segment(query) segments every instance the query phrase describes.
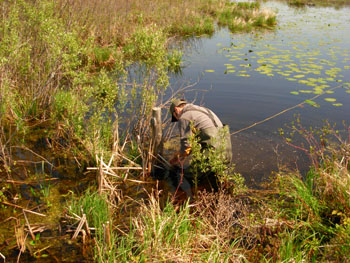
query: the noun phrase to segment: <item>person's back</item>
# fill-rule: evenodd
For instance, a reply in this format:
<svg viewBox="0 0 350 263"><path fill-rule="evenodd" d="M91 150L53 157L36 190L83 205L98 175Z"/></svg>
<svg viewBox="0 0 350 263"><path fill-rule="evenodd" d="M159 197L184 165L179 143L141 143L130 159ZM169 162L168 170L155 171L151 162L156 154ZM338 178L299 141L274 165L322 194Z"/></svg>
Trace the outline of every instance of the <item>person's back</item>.
<svg viewBox="0 0 350 263"><path fill-rule="evenodd" d="M179 167L186 156L190 155L192 146L190 140L191 136L195 134L199 144L201 145L201 155L200 159L206 163L208 157L207 150L212 149L218 153L217 156L222 156L221 160L226 159L225 163L228 164L231 162L232 153L231 148L231 142L228 129L223 129L224 126L216 114L207 108L189 103L183 100L174 100L170 107L170 112L172 115L172 122L178 122L178 126L180 134L180 151L169 161L173 165ZM187 193L189 185L188 182L194 180L188 172L197 165L191 161L191 166L186 173L188 175L188 181L187 181L185 177L181 186ZM215 181L215 173L208 171L205 177L214 177Z"/></svg>
<svg viewBox="0 0 350 263"><path fill-rule="evenodd" d="M191 146L188 139L192 134L193 130L197 131L198 138L203 150L209 147L220 148L225 151L225 156L229 164L231 162L232 154L232 149L229 131L222 131L223 125L217 115L210 110L204 107L191 104L187 104L182 108L182 113L178 120L179 126L181 147L180 152L183 152ZM225 132L228 134L223 134Z"/></svg>

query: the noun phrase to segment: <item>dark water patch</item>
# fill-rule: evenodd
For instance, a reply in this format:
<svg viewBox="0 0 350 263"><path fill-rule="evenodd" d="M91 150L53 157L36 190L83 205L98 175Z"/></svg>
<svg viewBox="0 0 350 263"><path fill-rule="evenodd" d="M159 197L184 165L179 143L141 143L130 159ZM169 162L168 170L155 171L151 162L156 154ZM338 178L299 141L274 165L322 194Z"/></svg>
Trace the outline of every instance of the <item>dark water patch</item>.
<svg viewBox="0 0 350 263"><path fill-rule="evenodd" d="M84 172L84 165L79 164L72 154L63 148L63 138L60 144L60 148L55 147L54 140L50 139L46 128L34 129L32 134L28 134L23 138L17 139L13 137L11 144L13 150L11 158L12 164L9 175L2 174L0 183L1 195L0 200L1 204L0 217L0 251L6 258L6 262L16 262L19 254L21 262L91 262L91 257L84 255L90 248L81 246L82 241L76 242L70 241L73 231L64 220L66 201L73 192L82 193L96 177L95 173ZM20 253L19 246L27 248ZM23 244L18 246L20 239ZM25 140L25 146L22 145Z"/></svg>

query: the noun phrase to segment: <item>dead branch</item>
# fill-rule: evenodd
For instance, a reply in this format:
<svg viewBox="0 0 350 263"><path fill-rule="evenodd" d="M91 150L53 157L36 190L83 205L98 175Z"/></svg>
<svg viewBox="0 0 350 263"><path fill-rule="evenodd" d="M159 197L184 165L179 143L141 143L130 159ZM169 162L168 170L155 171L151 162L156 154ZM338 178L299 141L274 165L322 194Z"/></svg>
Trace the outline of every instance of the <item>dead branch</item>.
<svg viewBox="0 0 350 263"><path fill-rule="evenodd" d="M79 233L82 229L82 228L84 225L85 223L86 225L86 216L84 213L83 215L75 232L72 238L72 240L76 239Z"/></svg>
<svg viewBox="0 0 350 263"><path fill-rule="evenodd" d="M24 210L23 209L23 214L29 230L30 235L31 233L32 240L35 240L35 236L34 235L28 219Z"/></svg>

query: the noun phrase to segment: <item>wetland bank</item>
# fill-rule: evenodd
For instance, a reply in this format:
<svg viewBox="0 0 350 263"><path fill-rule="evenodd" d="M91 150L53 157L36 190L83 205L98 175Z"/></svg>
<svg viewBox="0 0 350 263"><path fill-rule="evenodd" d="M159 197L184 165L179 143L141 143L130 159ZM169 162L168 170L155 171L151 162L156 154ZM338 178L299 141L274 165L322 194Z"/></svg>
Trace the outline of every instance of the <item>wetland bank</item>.
<svg viewBox="0 0 350 263"><path fill-rule="evenodd" d="M350 239L349 168L349 127L341 121L348 121L350 77L349 70L349 9L346 5L320 7L316 1L289 6L284 2L240 3L221 1L46 1L27 1L1 2L2 19L0 28L1 120L0 260L7 262L289 262L338 262L347 260ZM151 111L154 106L166 107L170 96L185 96L189 99L198 98L198 90L205 90L203 101L230 125L232 133L296 105L300 106L250 129L232 136L236 177L236 185L227 181L218 193L198 192L195 203L178 205L167 198L158 181L152 179L146 170L153 160L150 125ZM271 171L276 171L266 191L243 188L241 178L258 180L271 175ZM164 138L170 138L170 131L164 110ZM295 162L300 167L308 160L302 174L295 170ZM337 123L337 127L322 122L323 118ZM196 92L191 91L194 81Z"/></svg>

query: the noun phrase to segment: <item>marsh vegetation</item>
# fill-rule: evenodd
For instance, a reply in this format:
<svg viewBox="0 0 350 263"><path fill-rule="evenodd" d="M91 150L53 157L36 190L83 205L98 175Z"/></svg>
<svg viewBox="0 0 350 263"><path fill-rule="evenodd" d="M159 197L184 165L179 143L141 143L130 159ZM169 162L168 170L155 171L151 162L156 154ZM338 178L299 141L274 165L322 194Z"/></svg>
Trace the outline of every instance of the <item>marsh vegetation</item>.
<svg viewBox="0 0 350 263"><path fill-rule="evenodd" d="M213 153L212 163L220 174L221 188L216 194L196 190L197 199L190 204L174 197L169 197L160 182L149 177L153 157L150 125L152 107L157 106L165 107L170 97L185 92L171 86L170 76L182 71L184 50L180 48L182 41L193 38L213 35L216 29L227 28L232 32L257 32L262 29L273 30L277 23L274 11L264 9L259 2L244 3L219 0L170 1L126 0L119 1L105 0L73 1L69 0L46 1L1 1L0 45L0 259L9 262L30 262L34 260L54 262L257 262L317 261L321 260L334 261L345 260L348 253L350 208L348 202L349 170L349 140L343 139L333 127L328 126L323 129L320 144L303 146L314 165L304 181L297 171L280 171L267 191L248 190L244 185L242 176L232 171L228 175ZM292 128L294 134L307 135L307 142L319 142L315 134L307 132L296 124ZM171 129L165 129L164 140L170 137ZM299 148L288 136L285 142ZM331 144L331 134L339 143ZM169 124L166 115L163 126Z"/></svg>

